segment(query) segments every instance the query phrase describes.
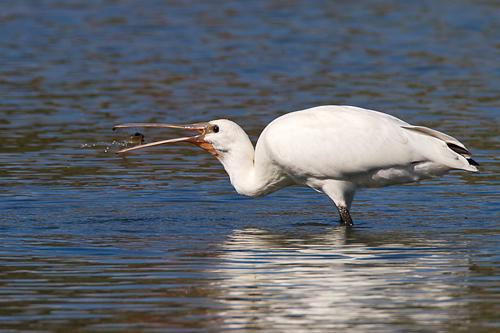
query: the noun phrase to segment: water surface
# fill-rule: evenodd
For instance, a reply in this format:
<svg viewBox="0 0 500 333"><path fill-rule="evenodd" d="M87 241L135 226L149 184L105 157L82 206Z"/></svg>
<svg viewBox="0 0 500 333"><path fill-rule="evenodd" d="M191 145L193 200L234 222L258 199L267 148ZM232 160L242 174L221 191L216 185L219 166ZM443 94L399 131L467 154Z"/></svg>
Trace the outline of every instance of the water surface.
<svg viewBox="0 0 500 333"><path fill-rule="evenodd" d="M499 167L500 71L499 7L496 1L349 2L260 1L229 3L178 1L6 1L0 5L0 215L0 329L11 331L84 331L215 332L223 330L321 332L491 332L500 329ZM456 136L472 150L481 167L481 174L456 173L422 184L359 191L352 211L356 226L351 231L339 226L337 214L327 198L305 188L289 188L264 198L248 199L236 195L217 160L193 147L160 147L121 157L112 153L131 132L111 132L113 124L138 121L191 122L227 117L243 125L254 142L266 123L283 113L323 104L347 104L385 111L413 123L432 127ZM173 137L178 132L153 130L144 132L147 140Z"/></svg>

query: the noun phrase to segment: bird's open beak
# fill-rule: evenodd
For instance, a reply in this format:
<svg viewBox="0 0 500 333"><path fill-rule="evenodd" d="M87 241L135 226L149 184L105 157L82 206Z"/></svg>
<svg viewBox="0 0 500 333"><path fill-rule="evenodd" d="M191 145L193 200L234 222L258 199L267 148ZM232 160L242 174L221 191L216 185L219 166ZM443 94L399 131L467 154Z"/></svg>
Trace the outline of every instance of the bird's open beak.
<svg viewBox="0 0 500 333"><path fill-rule="evenodd" d="M113 127L113 131L119 128L136 128L140 127L145 128L171 128L182 129L192 131L196 131L200 134L193 136L183 137L153 142L132 147L120 150L116 153L123 153L135 150L159 145L183 142L186 142L194 144L207 151L216 157L218 154L213 145L205 141L204 138L207 133L211 131L212 125L206 121L201 123L198 123L182 125L155 123L130 123L117 125Z"/></svg>

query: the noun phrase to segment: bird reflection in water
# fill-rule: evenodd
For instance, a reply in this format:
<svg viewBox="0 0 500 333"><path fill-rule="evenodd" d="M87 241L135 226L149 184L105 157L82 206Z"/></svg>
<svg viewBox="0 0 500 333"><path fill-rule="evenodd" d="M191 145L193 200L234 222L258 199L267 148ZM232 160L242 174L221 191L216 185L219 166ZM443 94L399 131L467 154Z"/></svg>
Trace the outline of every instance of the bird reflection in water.
<svg viewBox="0 0 500 333"><path fill-rule="evenodd" d="M459 316L465 316L460 298L455 297L459 291L459 281L467 271L466 259L456 257L452 251L440 242L420 239L410 244L404 238L384 239L358 231L341 228L331 228L319 235L286 236L273 234L261 229L247 229L235 231L222 246L220 267L214 272L220 276L216 283L225 309L221 316L227 325L234 328L283 327L303 325L305 331L308 324L325 328L341 328L353 325L362 325L363 329L382 327L389 322L449 323ZM457 270L449 275L443 275L443 267L453 267Z"/></svg>

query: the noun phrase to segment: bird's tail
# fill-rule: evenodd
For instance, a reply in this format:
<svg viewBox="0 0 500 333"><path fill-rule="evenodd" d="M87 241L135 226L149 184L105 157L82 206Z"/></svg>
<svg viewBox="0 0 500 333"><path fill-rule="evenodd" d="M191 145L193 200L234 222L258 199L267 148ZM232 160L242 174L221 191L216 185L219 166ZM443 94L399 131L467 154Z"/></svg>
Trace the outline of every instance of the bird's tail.
<svg viewBox="0 0 500 333"><path fill-rule="evenodd" d="M448 148L464 158L467 162L467 164L465 168L462 169L465 170L473 172L478 172L477 166L479 166L479 163L475 161L475 160L471 158L471 153L464 147L459 146L453 143L447 142L446 143L448 147Z"/></svg>
<svg viewBox="0 0 500 333"><path fill-rule="evenodd" d="M446 159L448 161L445 164L454 169L459 169L468 171L473 172L478 172L477 166L479 166L479 163L472 159L470 151L459 141L455 138L446 134L426 127L420 126L406 125L402 127L408 130L416 132L425 135L433 137L445 142L448 148L455 153L458 158L452 160Z"/></svg>

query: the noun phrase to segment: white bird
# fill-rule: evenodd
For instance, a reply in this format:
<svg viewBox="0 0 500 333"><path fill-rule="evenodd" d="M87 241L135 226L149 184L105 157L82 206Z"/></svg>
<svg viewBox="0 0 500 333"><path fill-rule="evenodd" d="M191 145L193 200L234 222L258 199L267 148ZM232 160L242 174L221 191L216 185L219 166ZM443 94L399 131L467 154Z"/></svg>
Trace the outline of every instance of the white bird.
<svg viewBox="0 0 500 333"><path fill-rule="evenodd" d="M221 162L229 176L231 183L239 194L254 197L265 195L290 185L303 185L325 194L333 201L339 212L342 223L348 226L353 225L349 210L356 190L365 187L377 187L414 182L442 175L453 169L477 172L476 163L465 146L455 138L427 127L414 126L388 114L351 106L319 106L309 109L288 113L272 121L263 131L258 140L255 150L248 136L240 126L230 120L222 119L187 125L178 125L151 123L133 123L118 125L114 128L138 127L175 128L198 131L198 135L154 142L121 150L120 153L163 144L186 142L192 143L211 153Z"/></svg>

